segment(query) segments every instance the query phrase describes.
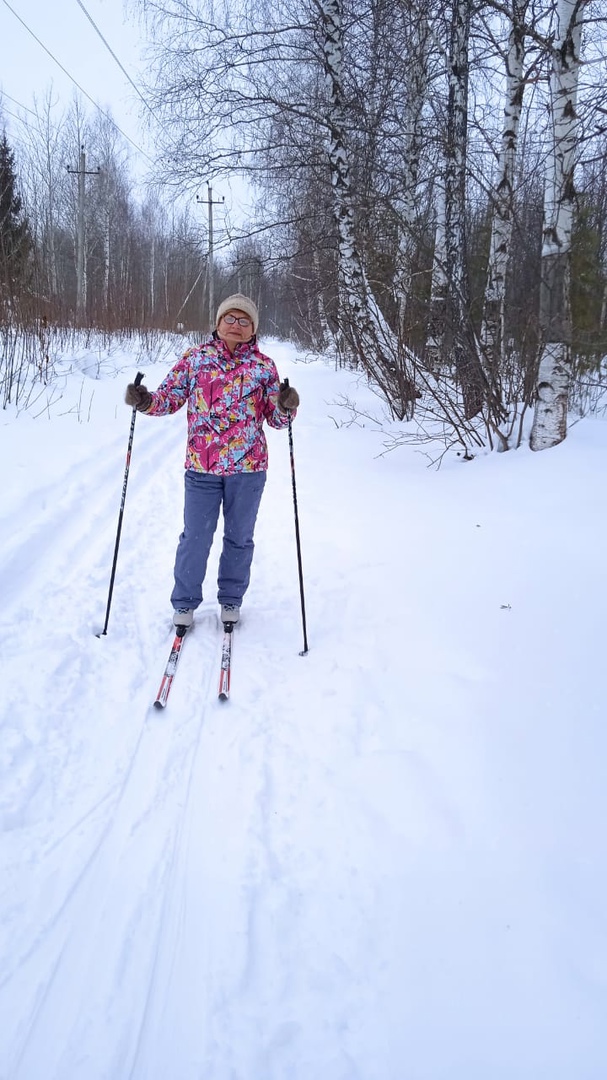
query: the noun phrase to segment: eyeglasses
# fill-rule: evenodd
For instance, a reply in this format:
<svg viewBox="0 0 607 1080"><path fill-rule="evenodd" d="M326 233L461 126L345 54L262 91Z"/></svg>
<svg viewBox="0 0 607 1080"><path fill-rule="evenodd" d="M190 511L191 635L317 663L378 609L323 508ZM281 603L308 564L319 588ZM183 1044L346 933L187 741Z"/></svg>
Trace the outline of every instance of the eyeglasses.
<svg viewBox="0 0 607 1080"><path fill-rule="evenodd" d="M236 317L232 315L224 315L223 318L226 323L231 326L237 323L238 324L243 327L247 327L251 324L251 320L247 317Z"/></svg>

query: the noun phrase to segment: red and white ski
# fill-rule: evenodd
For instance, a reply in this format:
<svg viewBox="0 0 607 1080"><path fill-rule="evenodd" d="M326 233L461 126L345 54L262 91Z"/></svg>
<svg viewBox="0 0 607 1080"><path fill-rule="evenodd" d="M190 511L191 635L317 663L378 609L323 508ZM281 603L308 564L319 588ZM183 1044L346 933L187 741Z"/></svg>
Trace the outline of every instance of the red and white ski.
<svg viewBox="0 0 607 1080"><path fill-rule="evenodd" d="M233 634L233 623L224 623L224 632L222 644L220 673L218 693L219 700L228 701L230 690L231 666Z"/></svg>
<svg viewBox="0 0 607 1080"><path fill-rule="evenodd" d="M168 659L165 668L161 683L154 703L154 707L160 709L166 706L172 685L176 672L184 641L186 635L187 627L182 626L178 626Z"/></svg>

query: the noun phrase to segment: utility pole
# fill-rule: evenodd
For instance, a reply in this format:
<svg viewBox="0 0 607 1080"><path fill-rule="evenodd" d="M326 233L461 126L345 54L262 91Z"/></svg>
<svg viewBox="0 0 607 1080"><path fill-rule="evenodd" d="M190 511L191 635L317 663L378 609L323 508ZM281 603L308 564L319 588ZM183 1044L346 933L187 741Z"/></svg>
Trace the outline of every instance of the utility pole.
<svg viewBox="0 0 607 1080"><path fill-rule="evenodd" d="M85 175L99 175L101 170L99 165L96 170L86 172L86 156L83 144L80 148L79 164L77 169L67 166L67 172L78 176L77 244L77 289L76 308L77 320L83 323L86 311L86 276L85 253Z"/></svg>
<svg viewBox="0 0 607 1080"><path fill-rule="evenodd" d="M197 196L197 201L201 203L206 203L208 207L208 308L209 332L213 327L215 314L214 305L214 257L213 253L214 249L213 230L213 205L221 205L225 203L225 195L220 199L214 201L212 197L212 187L207 182L207 199L203 199Z"/></svg>

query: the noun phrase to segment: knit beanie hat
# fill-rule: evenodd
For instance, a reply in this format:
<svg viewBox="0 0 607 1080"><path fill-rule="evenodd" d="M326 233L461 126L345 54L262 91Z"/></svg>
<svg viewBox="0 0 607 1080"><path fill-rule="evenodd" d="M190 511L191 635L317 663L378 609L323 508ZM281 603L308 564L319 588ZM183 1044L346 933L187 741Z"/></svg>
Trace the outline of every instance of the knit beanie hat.
<svg viewBox="0 0 607 1080"><path fill-rule="evenodd" d="M258 311L256 306L251 299L242 294L238 293L230 296L221 302L217 310L216 321L216 328L222 316L231 310L238 310L243 312L251 318L253 325L253 333L256 334L258 326L259 318Z"/></svg>

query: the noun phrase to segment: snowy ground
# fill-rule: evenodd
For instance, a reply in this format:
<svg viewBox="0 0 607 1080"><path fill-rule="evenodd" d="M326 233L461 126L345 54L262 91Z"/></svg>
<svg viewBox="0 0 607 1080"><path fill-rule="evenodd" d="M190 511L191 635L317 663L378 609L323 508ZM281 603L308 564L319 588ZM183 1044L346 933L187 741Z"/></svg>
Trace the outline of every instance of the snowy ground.
<svg viewBox="0 0 607 1080"><path fill-rule="evenodd" d="M382 457L382 437L371 424L351 425L335 403L345 393L368 408L374 401L352 375L297 357L290 345L268 347L303 399L294 431L310 652L304 659L287 434L269 432L271 466L259 522L253 579L235 641L232 698L226 706L216 702L220 642L212 565L205 600L165 712L151 709L171 640L169 596L175 545L181 525L185 416L137 420L115 591L107 638L94 636L103 625L130 421L122 391L139 366L153 388L171 364L116 352L100 368L83 354L61 384L53 407L0 415L0 451L4 460L0 630L3 690L0 717L0 1079L23 1080L603 1080L607 1074L605 619L607 590L604 561L607 422L585 421L554 451L446 459L438 472L410 447Z"/></svg>

